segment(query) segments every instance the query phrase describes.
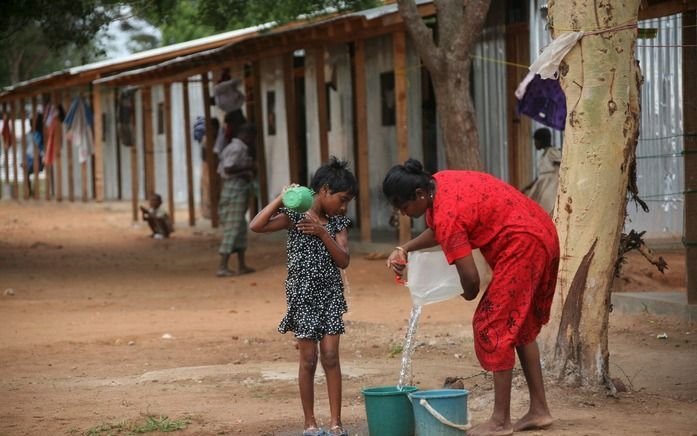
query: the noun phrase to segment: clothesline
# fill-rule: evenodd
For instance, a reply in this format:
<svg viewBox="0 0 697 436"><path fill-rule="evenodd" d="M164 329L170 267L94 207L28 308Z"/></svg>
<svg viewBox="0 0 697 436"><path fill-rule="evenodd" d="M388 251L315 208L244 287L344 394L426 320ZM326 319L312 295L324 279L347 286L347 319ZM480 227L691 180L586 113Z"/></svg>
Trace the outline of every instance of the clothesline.
<svg viewBox="0 0 697 436"><path fill-rule="evenodd" d="M669 193L656 194L646 195L639 195L640 198L645 199L658 198L672 196L678 196L697 193L697 189L687 189L687 190L679 192Z"/></svg>
<svg viewBox="0 0 697 436"><path fill-rule="evenodd" d="M653 137L643 138L641 137L637 140L642 141L647 141L662 140L675 138L682 137L689 137L687 138L697 137L697 133L687 132L679 134L678 134L661 137Z"/></svg>
<svg viewBox="0 0 697 436"><path fill-rule="evenodd" d="M652 155L637 156L636 159L649 159L667 157L682 157L686 155L693 154L697 154L697 150L685 150L675 153L671 153Z"/></svg>

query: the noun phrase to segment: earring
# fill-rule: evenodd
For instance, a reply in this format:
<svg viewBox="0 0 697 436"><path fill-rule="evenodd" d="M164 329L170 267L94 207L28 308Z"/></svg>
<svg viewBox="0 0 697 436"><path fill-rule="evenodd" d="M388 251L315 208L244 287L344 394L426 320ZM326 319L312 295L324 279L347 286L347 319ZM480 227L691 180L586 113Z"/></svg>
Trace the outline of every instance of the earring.
<svg viewBox="0 0 697 436"><path fill-rule="evenodd" d="M421 195L420 199L424 199L426 197L422 196Z"/></svg>

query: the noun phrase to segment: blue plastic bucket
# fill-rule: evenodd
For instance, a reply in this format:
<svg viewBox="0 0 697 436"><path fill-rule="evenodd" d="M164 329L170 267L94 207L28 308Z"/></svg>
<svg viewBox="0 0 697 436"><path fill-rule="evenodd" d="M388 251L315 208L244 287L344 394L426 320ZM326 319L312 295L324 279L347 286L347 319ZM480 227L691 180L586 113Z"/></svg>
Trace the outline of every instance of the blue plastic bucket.
<svg viewBox="0 0 697 436"><path fill-rule="evenodd" d="M413 409L415 424L415 436L463 436L469 427L467 405L468 391L463 389L442 389L416 392L409 394Z"/></svg>
<svg viewBox="0 0 697 436"><path fill-rule="evenodd" d="M382 387L363 388L362 393L365 400L365 404L369 433L370 436L414 436L414 419L412 406L408 397L409 394L415 392L418 388L411 386L404 386L401 391L395 386L386 386Z"/></svg>

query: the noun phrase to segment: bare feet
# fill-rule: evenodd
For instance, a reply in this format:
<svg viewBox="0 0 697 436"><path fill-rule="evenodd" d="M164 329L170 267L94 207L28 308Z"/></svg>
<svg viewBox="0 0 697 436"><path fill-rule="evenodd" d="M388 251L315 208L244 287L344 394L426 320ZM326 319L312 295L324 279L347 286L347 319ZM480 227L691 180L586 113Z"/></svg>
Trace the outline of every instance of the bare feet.
<svg viewBox="0 0 697 436"><path fill-rule="evenodd" d="M255 272L255 269L252 268L247 266L243 266L238 269L238 272L240 275L247 274Z"/></svg>
<svg viewBox="0 0 697 436"><path fill-rule="evenodd" d="M549 414L533 414L532 412L528 412L528 413L518 420L513 426L514 431L518 432L519 431L534 430L545 429L551 426L554 421L553 417Z"/></svg>
<svg viewBox="0 0 697 436"><path fill-rule="evenodd" d="M493 421L491 419L483 423L473 427L472 429L467 431L467 436L507 436L513 434L513 427L510 423L502 425L499 422Z"/></svg>

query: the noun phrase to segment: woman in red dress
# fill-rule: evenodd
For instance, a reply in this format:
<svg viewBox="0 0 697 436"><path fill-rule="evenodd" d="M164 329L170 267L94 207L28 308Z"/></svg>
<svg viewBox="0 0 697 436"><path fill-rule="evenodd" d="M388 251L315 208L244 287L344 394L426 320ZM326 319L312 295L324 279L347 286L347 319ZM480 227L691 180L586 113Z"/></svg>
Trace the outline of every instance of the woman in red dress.
<svg viewBox="0 0 697 436"><path fill-rule="evenodd" d="M383 182L383 192L392 205L403 214L414 218L426 215L427 230L394 250L386 263L399 277L403 274L408 252L440 245L449 263L456 266L463 289L463 297L467 300L474 300L479 293L479 276L472 255L472 249L479 249L493 271L491 282L481 298L473 318L475 352L483 368L494 373L495 404L492 418L468 431L469 436L490 435L507 435L520 430L545 428L551 425L553 420L546 401L538 348L535 340L542 326L548 322L556 282L559 259L559 243L555 227L549 216L543 209L512 186L488 174L471 171L441 171L432 176L424 171L419 161L410 159L403 165L397 165L390 169ZM516 351L529 388L530 403L529 412L513 425L510 419L510 401L512 372L515 362Z"/></svg>

